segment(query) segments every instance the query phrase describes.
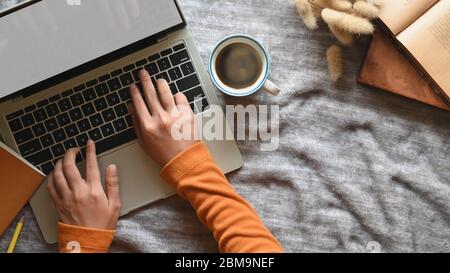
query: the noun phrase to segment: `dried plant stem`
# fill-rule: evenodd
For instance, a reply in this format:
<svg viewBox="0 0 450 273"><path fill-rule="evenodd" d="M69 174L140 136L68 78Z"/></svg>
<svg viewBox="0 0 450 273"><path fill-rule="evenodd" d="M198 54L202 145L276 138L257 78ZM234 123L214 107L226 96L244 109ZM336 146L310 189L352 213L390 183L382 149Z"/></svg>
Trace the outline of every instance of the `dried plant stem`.
<svg viewBox="0 0 450 273"><path fill-rule="evenodd" d="M354 34L369 34L373 33L374 29L373 25L372 25L368 19L345 13L326 8L327 9L323 9L321 15L325 22L329 25Z"/></svg>
<svg viewBox="0 0 450 273"><path fill-rule="evenodd" d="M329 74L332 81L335 82L342 76L343 68L343 64L342 53L341 48L335 45L333 45L327 50L326 55L327 62L328 66Z"/></svg>
<svg viewBox="0 0 450 273"><path fill-rule="evenodd" d="M314 13L311 5L308 0L295 0L294 2L297 9L304 23L309 29L313 30L318 28L317 19L316 15Z"/></svg>
<svg viewBox="0 0 450 273"><path fill-rule="evenodd" d="M321 9L328 8L329 8L341 11L349 11L352 7L352 3L347 1L348 0L308 0L311 4L313 7L317 7Z"/></svg>
<svg viewBox="0 0 450 273"><path fill-rule="evenodd" d="M353 5L353 10L359 15L369 19L373 19L378 17L380 9L374 5L364 1L360 0L357 0Z"/></svg>
<svg viewBox="0 0 450 273"><path fill-rule="evenodd" d="M312 8L313 12L317 19L319 16L320 18L321 10L324 8L321 6L316 2L318 0L308 0L308 1L310 4Z"/></svg>
<svg viewBox="0 0 450 273"><path fill-rule="evenodd" d="M351 33L347 32L335 27L336 26L329 25L329 28L332 33L338 41L342 43L344 45L349 46L353 44L353 36Z"/></svg>
<svg viewBox="0 0 450 273"><path fill-rule="evenodd" d="M330 0L308 0L308 1L311 5L313 8L317 8L322 9L328 7L328 1Z"/></svg>
<svg viewBox="0 0 450 273"><path fill-rule="evenodd" d="M352 7L352 3L349 2L345 0L328 0L329 2L329 7L336 10L343 11L349 11Z"/></svg>

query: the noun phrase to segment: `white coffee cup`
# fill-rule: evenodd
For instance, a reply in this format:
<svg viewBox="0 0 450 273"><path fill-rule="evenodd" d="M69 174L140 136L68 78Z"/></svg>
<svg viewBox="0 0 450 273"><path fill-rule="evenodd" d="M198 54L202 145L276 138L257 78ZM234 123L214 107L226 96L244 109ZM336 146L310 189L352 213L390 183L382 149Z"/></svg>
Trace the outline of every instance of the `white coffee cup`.
<svg viewBox="0 0 450 273"><path fill-rule="evenodd" d="M233 35L227 37L218 43L210 56L209 63L209 73L212 80L216 87L224 93L231 96L240 97L248 96L257 92L263 90L275 96L280 93L281 89L268 79L270 70L270 58L267 51L258 41L251 37L246 35ZM223 81L219 75L217 69L217 60L220 55L221 57L222 52L234 44L244 44L249 46L253 49L252 53L255 53L256 58L258 58L258 65L261 66L252 83L247 86L239 87L233 87Z"/></svg>

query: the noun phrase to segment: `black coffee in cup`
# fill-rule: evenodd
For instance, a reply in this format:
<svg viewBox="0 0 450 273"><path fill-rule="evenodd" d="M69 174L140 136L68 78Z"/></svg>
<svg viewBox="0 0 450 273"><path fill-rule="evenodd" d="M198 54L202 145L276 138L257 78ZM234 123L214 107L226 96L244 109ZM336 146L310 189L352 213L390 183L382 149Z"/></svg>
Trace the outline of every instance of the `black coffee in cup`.
<svg viewBox="0 0 450 273"><path fill-rule="evenodd" d="M215 65L217 75L222 83L232 88L239 89L248 88L257 82L262 72L263 65L258 53L252 46L247 44L238 42L228 45L221 51L217 57Z"/></svg>

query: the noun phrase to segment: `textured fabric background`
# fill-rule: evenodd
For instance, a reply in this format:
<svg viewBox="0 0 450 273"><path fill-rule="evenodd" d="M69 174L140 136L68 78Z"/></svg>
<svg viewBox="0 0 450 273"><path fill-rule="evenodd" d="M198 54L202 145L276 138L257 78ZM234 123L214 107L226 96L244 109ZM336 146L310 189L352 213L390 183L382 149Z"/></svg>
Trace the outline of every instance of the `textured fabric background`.
<svg viewBox="0 0 450 273"><path fill-rule="evenodd" d="M369 241L380 242L382 252L450 252L450 114L403 98L358 85L355 80L367 45L367 39L358 42L354 48L345 50L346 68L343 80L335 85L329 83L324 58L325 50L334 41L323 25L320 31L312 32L303 27L291 0L250 0L244 1L212 0L179 0L205 63L212 47L224 36L235 33L249 34L260 40L270 51L273 63L272 78L283 88L283 93L277 98L262 94L242 99L223 98L226 104L278 104L281 109L280 131L281 137L279 150L272 152L260 152L258 142L240 141L239 145L245 159L245 167L227 176L235 189L253 205L265 223L284 246L287 252L365 252ZM212 235L201 225L190 205L176 196L141 209L121 219L118 226L118 233L112 247L111 252L214 252L218 250ZM29 207L24 209L26 224L17 248L18 252L40 252L55 251L56 247L44 243ZM11 227L0 241L0 250L4 252L12 233ZM0 6L13 2L2 0Z"/></svg>
<svg viewBox="0 0 450 273"><path fill-rule="evenodd" d="M0 3L0 10L1 10L8 7L13 4L23 2L23 0L2 0Z"/></svg>

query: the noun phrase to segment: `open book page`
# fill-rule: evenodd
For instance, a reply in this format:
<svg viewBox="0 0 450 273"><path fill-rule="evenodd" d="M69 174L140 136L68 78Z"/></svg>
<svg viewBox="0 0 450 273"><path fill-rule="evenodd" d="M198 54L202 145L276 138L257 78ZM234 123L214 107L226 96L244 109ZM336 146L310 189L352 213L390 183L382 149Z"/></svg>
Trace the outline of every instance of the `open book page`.
<svg viewBox="0 0 450 273"><path fill-rule="evenodd" d="M400 33L397 38L444 92L450 99L450 0L441 0L428 11L405 30Z"/></svg>
<svg viewBox="0 0 450 273"><path fill-rule="evenodd" d="M410 25L422 15L439 0L382 0L382 6L379 18L383 21L383 22L391 31L395 36L405 29Z"/></svg>

